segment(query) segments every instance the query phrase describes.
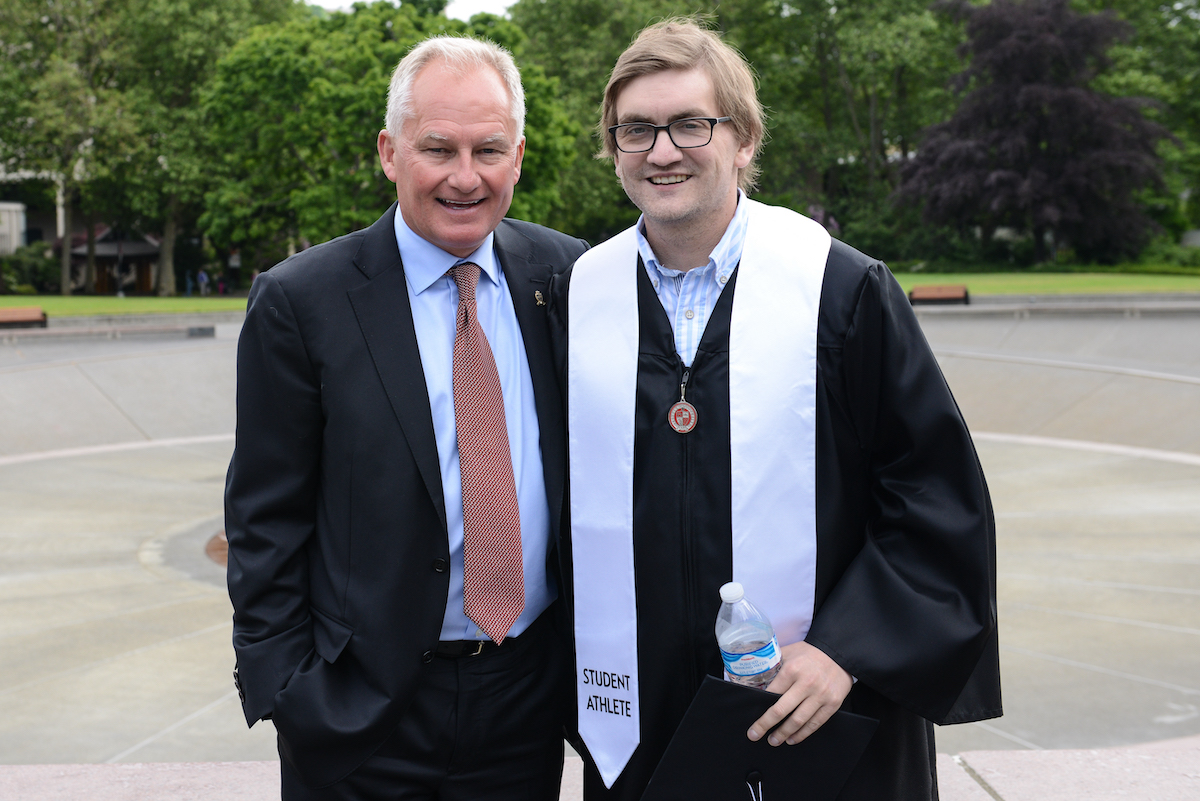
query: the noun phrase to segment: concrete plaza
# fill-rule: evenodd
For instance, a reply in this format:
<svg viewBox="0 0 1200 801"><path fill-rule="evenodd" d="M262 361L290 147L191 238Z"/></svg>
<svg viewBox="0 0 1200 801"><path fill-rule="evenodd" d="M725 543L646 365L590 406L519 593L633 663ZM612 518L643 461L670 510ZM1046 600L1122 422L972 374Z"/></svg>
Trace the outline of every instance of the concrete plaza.
<svg viewBox="0 0 1200 801"><path fill-rule="evenodd" d="M1006 713L1002 719L938 730L943 799L1198 798L1200 786L1200 303L1148 304L1137 298L1051 307L1032 301L921 310L922 324L972 430L990 484L997 516L1002 663ZM269 797L277 781L273 732L267 723L247 731L232 685L231 612L220 569L205 556L204 546L221 528L221 494L232 443L237 321L216 322L216 337L16 338L0 348L0 765L0 789L1 798L241 798L216 787L236 774L248 797ZM578 798L578 758L569 759L564 798ZM166 763L239 763L225 768L213 765L167 767Z"/></svg>

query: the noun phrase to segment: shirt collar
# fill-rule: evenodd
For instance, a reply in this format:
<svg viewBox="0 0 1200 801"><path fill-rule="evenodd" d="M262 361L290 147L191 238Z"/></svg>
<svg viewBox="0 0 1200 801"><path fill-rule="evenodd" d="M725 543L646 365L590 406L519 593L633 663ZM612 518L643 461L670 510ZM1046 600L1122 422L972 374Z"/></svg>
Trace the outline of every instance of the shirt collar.
<svg viewBox="0 0 1200 801"><path fill-rule="evenodd" d="M411 230L398 207L395 216L395 234L406 278L414 294L421 294L457 264L467 261L477 264L481 269L481 275L486 275L494 284L499 285L500 267L494 251L494 233L490 233L480 246L465 258L456 257L429 242Z"/></svg>
<svg viewBox="0 0 1200 801"><path fill-rule="evenodd" d="M734 215L721 239L710 255L708 265L702 269L716 268L714 276L717 280L723 279L727 281L739 263L744 243L748 217L744 200L745 196L740 187L737 192L738 200ZM678 271L664 267L657 259L644 233L645 219L643 214L636 224L636 238L639 253L647 267L665 277L669 277L684 274Z"/></svg>

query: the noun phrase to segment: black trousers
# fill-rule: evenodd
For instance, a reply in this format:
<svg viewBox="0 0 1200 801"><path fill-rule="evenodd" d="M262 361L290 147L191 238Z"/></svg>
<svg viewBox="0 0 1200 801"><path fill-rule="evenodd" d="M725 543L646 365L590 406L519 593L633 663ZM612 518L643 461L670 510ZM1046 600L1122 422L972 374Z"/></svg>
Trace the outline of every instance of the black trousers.
<svg viewBox="0 0 1200 801"><path fill-rule="evenodd" d="M316 790L306 785L286 760L282 759L282 801L558 801L563 767L563 717L569 689L565 645L557 640L547 611L517 639L475 657L435 658L409 709L389 738L359 767L336 784Z"/></svg>

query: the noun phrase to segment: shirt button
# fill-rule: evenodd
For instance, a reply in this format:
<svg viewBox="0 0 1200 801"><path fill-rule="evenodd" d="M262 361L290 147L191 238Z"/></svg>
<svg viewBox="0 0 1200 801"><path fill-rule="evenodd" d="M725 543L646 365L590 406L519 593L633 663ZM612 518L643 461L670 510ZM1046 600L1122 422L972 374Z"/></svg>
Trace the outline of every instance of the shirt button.
<svg viewBox="0 0 1200 801"><path fill-rule="evenodd" d="M655 290L659 290L659 281L655 280L654 282L653 280L653 286Z"/></svg>
<svg viewBox="0 0 1200 801"><path fill-rule="evenodd" d="M685 315L686 319L692 319L696 316L693 310L690 309L685 311Z"/></svg>
<svg viewBox="0 0 1200 801"><path fill-rule="evenodd" d="M433 561L432 567L436 573L445 573L448 565L446 560L442 558L438 558Z"/></svg>
<svg viewBox="0 0 1200 801"><path fill-rule="evenodd" d="M728 280L727 276L720 276L718 279L719 283L723 285L726 284L727 280Z"/></svg>

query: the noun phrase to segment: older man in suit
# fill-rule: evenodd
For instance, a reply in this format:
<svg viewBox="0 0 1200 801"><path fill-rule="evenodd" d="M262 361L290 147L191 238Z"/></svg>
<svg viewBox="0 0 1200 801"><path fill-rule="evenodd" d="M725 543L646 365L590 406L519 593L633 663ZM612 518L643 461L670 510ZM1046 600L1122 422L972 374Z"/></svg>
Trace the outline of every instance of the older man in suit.
<svg viewBox="0 0 1200 801"><path fill-rule="evenodd" d="M553 622L558 594L554 553L566 470L562 405L551 362L543 294L551 274L568 266L587 245L546 228L505 219L522 164L524 103L519 75L509 54L490 43L442 36L422 43L400 62L391 82L386 128L377 139L383 170L396 185L398 202L371 227L300 253L256 279L238 351L238 431L227 481L226 510L237 679L248 724L271 718L279 734L284 799L557 799L562 760L561 703L567 669Z"/></svg>

